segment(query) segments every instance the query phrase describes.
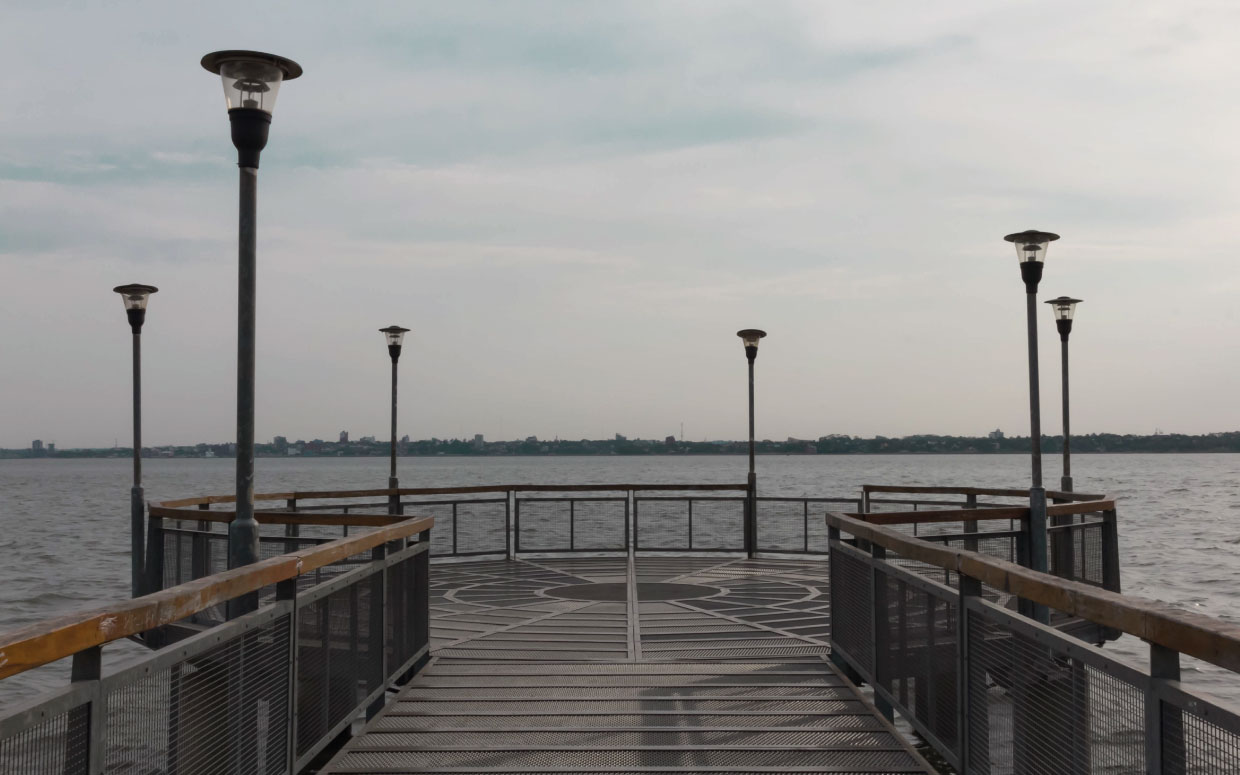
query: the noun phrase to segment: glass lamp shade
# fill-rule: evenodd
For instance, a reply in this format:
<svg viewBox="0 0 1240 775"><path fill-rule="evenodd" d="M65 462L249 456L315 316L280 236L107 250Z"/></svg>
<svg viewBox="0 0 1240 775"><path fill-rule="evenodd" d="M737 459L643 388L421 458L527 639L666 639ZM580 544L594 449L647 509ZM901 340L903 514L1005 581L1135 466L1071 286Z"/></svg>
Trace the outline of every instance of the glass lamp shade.
<svg viewBox="0 0 1240 775"><path fill-rule="evenodd" d="M246 51L223 51L209 54L203 58L202 64L204 68L221 76L228 109L255 109L272 114L281 83L298 77L303 72L298 64L285 58L260 52Z"/></svg>
<svg viewBox="0 0 1240 775"><path fill-rule="evenodd" d="M752 347L757 349L760 339L766 336L766 332L756 329L746 329L737 332L738 337L742 339L744 347L748 348Z"/></svg>
<svg viewBox="0 0 1240 775"><path fill-rule="evenodd" d="M159 290L154 286L139 284L130 284L115 287L113 291L121 295L126 310L145 310L150 295Z"/></svg>
<svg viewBox="0 0 1240 775"><path fill-rule="evenodd" d="M410 330L394 325L378 330L385 335L386 343L390 346L401 346L403 341L403 335Z"/></svg>
<svg viewBox="0 0 1240 775"><path fill-rule="evenodd" d="M1059 235L1051 233L1032 230L1007 235L1004 239L1014 244L1020 263L1033 262L1039 263L1044 262L1049 243L1059 239Z"/></svg>
<svg viewBox="0 0 1240 775"><path fill-rule="evenodd" d="M1044 302L1052 306L1052 310L1055 320L1071 321L1074 315L1075 307L1081 300L1063 296Z"/></svg>

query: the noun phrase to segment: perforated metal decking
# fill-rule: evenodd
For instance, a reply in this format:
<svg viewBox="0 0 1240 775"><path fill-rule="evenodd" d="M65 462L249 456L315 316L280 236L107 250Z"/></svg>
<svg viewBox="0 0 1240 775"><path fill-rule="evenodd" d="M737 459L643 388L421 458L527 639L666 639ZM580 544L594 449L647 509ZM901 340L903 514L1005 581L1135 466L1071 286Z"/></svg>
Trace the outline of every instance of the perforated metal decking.
<svg viewBox="0 0 1240 775"><path fill-rule="evenodd" d="M656 772L880 773L933 772L826 660L827 570L821 561L734 560L662 557L653 559L595 558L437 565L433 570L432 631L435 660L337 755L324 773L583 773Z"/></svg>

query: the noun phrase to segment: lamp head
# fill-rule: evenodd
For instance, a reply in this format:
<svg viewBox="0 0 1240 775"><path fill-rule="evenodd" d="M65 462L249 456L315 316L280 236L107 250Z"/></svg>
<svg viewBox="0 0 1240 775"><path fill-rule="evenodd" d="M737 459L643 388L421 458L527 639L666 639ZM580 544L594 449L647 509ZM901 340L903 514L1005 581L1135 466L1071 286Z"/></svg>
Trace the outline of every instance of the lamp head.
<svg viewBox="0 0 1240 775"><path fill-rule="evenodd" d="M113 291L121 295L129 322L133 333L139 334L145 318L146 308L150 295L158 291L156 287L143 284L129 284L115 287Z"/></svg>
<svg viewBox="0 0 1240 775"><path fill-rule="evenodd" d="M756 358L759 343L760 339L768 335L764 331L757 329L745 329L737 332L737 336L742 339L747 358L751 361Z"/></svg>
<svg viewBox="0 0 1240 775"><path fill-rule="evenodd" d="M401 352L404 334L411 330L395 325L384 328L378 330L385 335L390 356L394 362L397 361Z"/></svg>

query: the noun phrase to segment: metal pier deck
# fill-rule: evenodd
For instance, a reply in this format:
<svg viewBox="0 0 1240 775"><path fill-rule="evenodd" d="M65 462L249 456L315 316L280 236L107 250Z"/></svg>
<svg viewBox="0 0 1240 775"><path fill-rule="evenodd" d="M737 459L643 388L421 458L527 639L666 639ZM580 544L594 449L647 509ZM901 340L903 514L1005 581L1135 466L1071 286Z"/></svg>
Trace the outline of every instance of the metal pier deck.
<svg viewBox="0 0 1240 775"><path fill-rule="evenodd" d="M607 773L630 772L928 773L933 771L827 660L827 567L822 561L716 559L695 557L579 558L437 564L432 575L432 662L332 760L324 773Z"/></svg>

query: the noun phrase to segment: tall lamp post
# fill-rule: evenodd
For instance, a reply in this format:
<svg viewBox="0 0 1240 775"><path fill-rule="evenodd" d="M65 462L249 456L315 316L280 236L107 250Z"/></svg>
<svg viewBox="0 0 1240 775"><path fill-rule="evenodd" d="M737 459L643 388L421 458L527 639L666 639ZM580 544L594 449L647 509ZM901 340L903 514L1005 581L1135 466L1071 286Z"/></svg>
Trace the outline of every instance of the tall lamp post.
<svg viewBox="0 0 1240 775"><path fill-rule="evenodd" d="M742 339L748 363L748 445L749 467L747 483L748 489L745 513L745 533L744 540L746 553L751 558L755 556L757 545L756 514L755 432L754 415L754 366L758 351L759 341L766 336L766 332L756 329L745 329L737 332L737 336Z"/></svg>
<svg viewBox="0 0 1240 775"><path fill-rule="evenodd" d="M391 361L391 411L390 462L389 489L396 490L399 485L396 466L397 448L397 387L398 361L402 350L403 336L410 330L399 326L393 325L379 330L385 337ZM394 493L389 496L389 514L400 514L399 494Z"/></svg>
<svg viewBox="0 0 1240 775"><path fill-rule="evenodd" d="M303 70L297 63L282 57L254 51L228 50L208 54L200 61L204 68L221 76L230 120L232 142L237 149L240 172L238 351L237 390L236 515L229 528L229 567L233 568L256 562L258 555L258 526L253 513L256 277L256 229L257 175L260 155L267 142L272 113L281 82L299 77Z"/></svg>
<svg viewBox="0 0 1240 775"><path fill-rule="evenodd" d="M132 335L133 407L133 481L131 489L131 596L136 597L142 594L144 566L144 491L142 485L141 462L141 331L144 322L149 296L157 291L157 287L141 284L131 284L114 287L113 291L121 295Z"/></svg>
<svg viewBox="0 0 1240 775"><path fill-rule="evenodd" d="M1061 490L1070 493L1073 489L1070 458L1069 385L1069 354L1068 343L1074 316L1075 306L1083 300L1063 296L1045 302L1051 306L1061 341L1062 414L1063 434L1062 456L1063 460L1063 473L1061 479Z"/></svg>
<svg viewBox="0 0 1240 775"><path fill-rule="evenodd" d="M1036 304L1037 288L1043 273L1044 260L1050 243L1059 239L1059 235L1033 230L1006 235L1005 240L1015 245L1027 297L1027 320L1031 438L1031 459L1030 516L1028 522L1028 543L1029 565L1033 570L1044 572L1048 569L1047 552L1047 518L1045 490L1043 486L1041 452L1040 406ZM1048 614L1044 606L1032 606L1032 614L1044 622Z"/></svg>

